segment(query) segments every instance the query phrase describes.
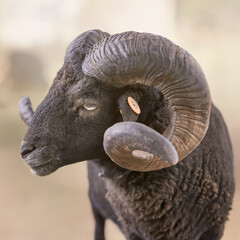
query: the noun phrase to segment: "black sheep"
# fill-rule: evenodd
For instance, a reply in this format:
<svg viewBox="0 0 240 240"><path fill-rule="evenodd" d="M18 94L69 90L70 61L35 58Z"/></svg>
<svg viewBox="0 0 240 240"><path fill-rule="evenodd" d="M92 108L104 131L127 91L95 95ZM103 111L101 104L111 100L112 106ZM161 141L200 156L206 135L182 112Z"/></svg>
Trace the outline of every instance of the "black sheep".
<svg viewBox="0 0 240 240"><path fill-rule="evenodd" d="M104 240L104 219L110 219L116 223L128 240L158 240L162 239L177 240L214 240L221 239L234 194L233 161L231 144L225 124L220 113L211 103L209 90L203 72L194 58L188 53L165 38L153 34L130 32L112 35L96 30L83 33L74 40L67 49L64 64L58 73L48 94L34 114L28 97L19 102L20 116L30 126L21 147L21 154L33 173L42 176L46 175L67 164L88 160L89 184L90 182L89 194L96 223L95 240Z"/></svg>

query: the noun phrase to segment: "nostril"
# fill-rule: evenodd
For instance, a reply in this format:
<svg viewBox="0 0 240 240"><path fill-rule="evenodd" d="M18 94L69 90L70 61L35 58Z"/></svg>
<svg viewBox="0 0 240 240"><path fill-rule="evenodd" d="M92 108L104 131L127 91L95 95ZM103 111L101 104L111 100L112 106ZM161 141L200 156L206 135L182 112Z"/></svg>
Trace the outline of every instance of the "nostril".
<svg viewBox="0 0 240 240"><path fill-rule="evenodd" d="M21 153L22 157L24 157L28 154L32 152L35 148L35 146L31 145L23 144L21 148Z"/></svg>

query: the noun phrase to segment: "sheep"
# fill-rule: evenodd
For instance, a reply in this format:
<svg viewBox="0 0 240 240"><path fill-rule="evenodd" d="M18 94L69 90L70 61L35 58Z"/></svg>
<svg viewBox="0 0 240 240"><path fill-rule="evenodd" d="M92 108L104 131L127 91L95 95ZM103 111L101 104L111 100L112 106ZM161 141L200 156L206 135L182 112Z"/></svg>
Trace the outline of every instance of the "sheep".
<svg viewBox="0 0 240 240"><path fill-rule="evenodd" d="M212 103L208 86L203 71L195 59L187 52L166 38L154 34L133 32L133 31L110 35L99 30L92 30L83 33L73 40L67 48L63 66L58 73L46 97L34 113L29 99L25 97L19 103L20 116L29 127L21 146L21 154L24 160L30 167L33 174L45 176L65 165L88 160L89 196L95 220L95 240L104 240L104 220L109 219L116 223L127 240L216 240L221 239L231 206L234 193L233 160L232 148L227 129L221 114Z"/></svg>

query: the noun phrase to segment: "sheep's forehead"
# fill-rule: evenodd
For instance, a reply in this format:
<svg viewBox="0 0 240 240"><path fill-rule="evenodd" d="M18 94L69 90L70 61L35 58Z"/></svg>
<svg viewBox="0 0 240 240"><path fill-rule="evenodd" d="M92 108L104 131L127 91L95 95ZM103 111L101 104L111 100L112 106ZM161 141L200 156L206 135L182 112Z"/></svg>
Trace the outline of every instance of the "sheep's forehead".
<svg viewBox="0 0 240 240"><path fill-rule="evenodd" d="M72 96L76 94L82 93L82 94L86 93L90 91L94 88L94 85L95 81L87 79L86 79L79 81L71 85L68 89L66 93L67 96Z"/></svg>

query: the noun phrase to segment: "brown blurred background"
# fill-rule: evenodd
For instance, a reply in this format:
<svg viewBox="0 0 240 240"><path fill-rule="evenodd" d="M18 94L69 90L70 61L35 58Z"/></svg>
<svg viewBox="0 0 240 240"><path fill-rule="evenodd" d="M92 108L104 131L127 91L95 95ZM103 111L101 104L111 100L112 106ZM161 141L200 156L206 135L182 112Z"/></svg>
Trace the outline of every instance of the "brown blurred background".
<svg viewBox="0 0 240 240"><path fill-rule="evenodd" d="M21 141L26 131L26 127L18 117L17 103L19 98L25 95L30 95L35 109L45 95L56 73L62 64L65 50L69 42L79 34L86 30L98 28L111 34L129 30L151 32L162 35L170 39L187 50L198 60L204 71L209 83L213 101L221 111L227 123L233 144L235 159L235 165L236 191L233 208L225 232L223 239L240 239L239 223L240 219L240 188L240 163L239 159L240 153L238 146L240 139L240 103L239 99L240 39L240 0L232 0L118 0L114 1L108 0L34 0L0 0L0 160L1 164L0 173L0 239L9 240L34 240L93 239L93 220L87 195L86 164L82 163L64 167L48 177L36 177L32 175L20 156L19 150ZM121 240L125 239L112 223L107 223L107 239Z"/></svg>

